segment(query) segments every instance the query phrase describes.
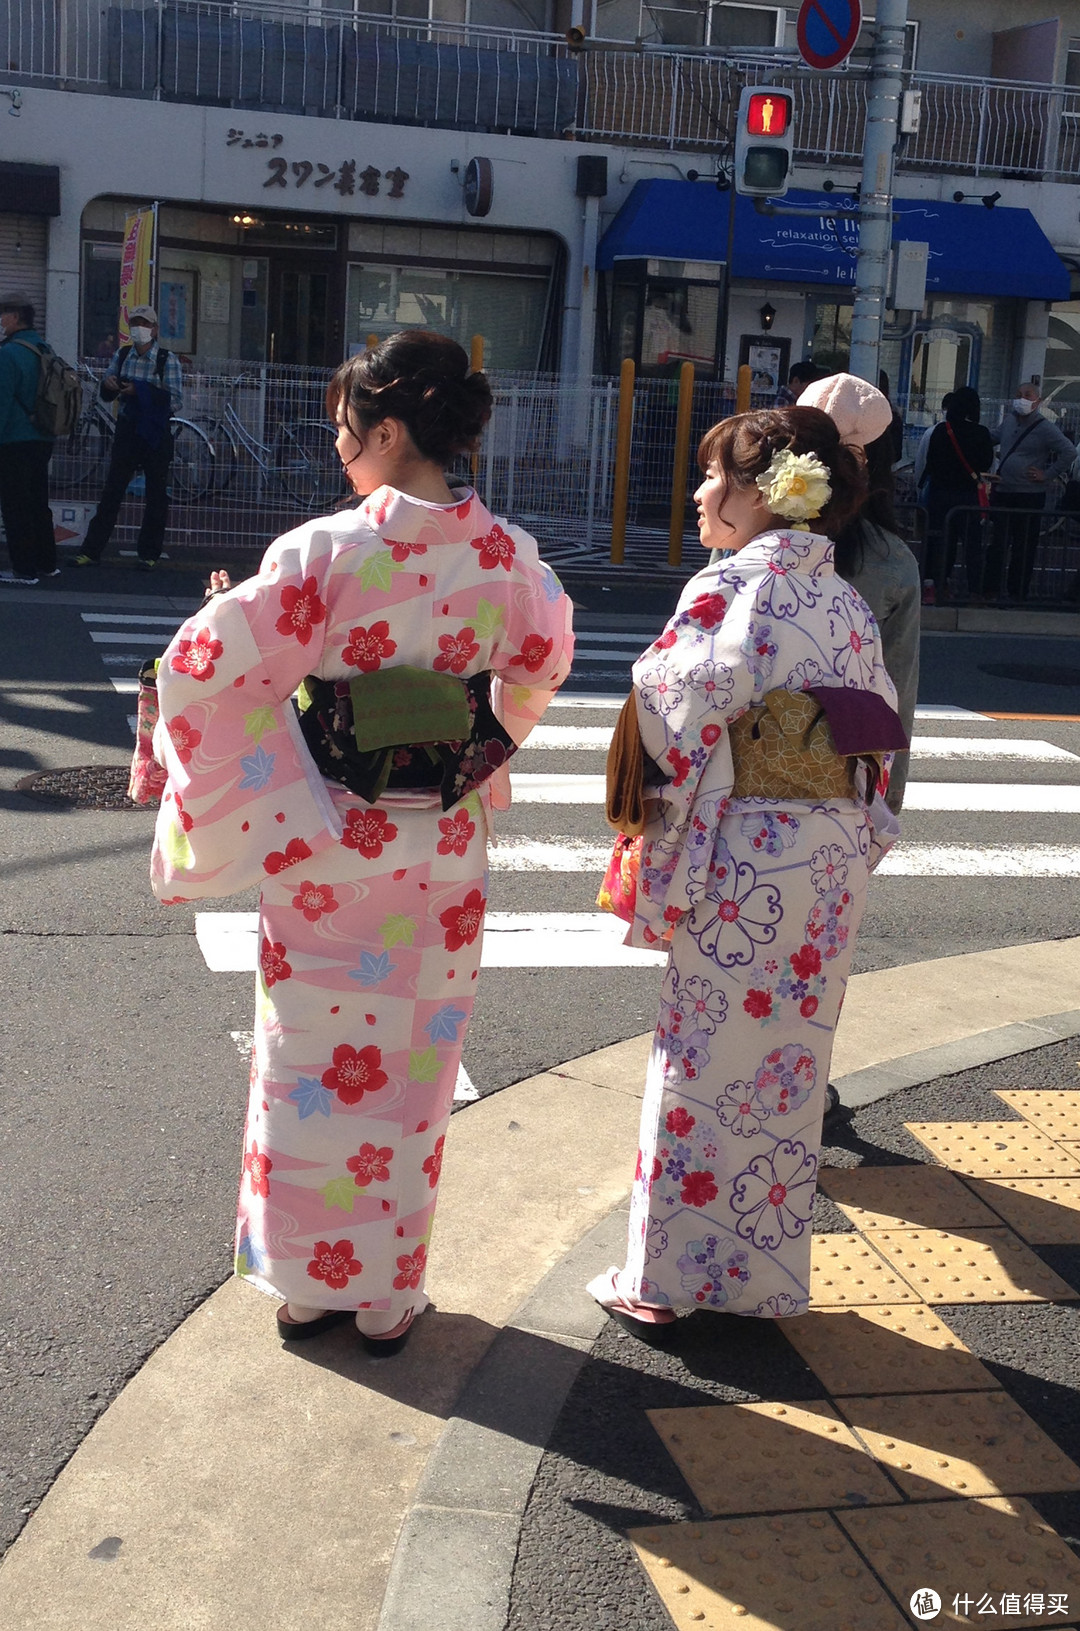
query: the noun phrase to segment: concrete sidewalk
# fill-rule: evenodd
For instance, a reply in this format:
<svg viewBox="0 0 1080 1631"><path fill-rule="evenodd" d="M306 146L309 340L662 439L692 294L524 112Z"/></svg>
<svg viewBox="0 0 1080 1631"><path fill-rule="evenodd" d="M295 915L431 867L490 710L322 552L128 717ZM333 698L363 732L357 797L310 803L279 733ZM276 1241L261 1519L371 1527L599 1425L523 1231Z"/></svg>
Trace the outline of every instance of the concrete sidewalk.
<svg viewBox="0 0 1080 1631"><path fill-rule="evenodd" d="M546 1438L603 1317L581 1288L591 1272L619 1257L648 1041L644 1035L570 1062L478 1102L452 1118L428 1282L435 1304L399 1360L369 1361L344 1329L305 1350L289 1351L273 1335L273 1303L231 1279L189 1318L136 1375L90 1433L0 1567L0 1631L223 1631L291 1631L308 1621L332 1631L496 1631L504 1624L520 1518ZM847 1102L862 1105L910 1085L1080 1033L1080 939L1013 947L856 976L849 987L832 1070Z"/></svg>

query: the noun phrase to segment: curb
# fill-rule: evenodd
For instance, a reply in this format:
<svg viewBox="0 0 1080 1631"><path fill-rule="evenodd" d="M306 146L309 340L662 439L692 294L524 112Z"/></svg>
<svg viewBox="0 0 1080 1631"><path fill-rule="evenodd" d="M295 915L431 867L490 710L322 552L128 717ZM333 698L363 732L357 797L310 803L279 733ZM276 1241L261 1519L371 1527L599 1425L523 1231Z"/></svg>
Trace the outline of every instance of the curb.
<svg viewBox="0 0 1080 1631"><path fill-rule="evenodd" d="M468 1380L431 1455L403 1525L391 1565L376 1631L505 1631L522 1520L539 1465L563 1405L608 1317L583 1289L590 1278L621 1258L629 1209L625 1202L589 1231L543 1279L500 1332ZM861 1108L905 1089L1080 1035L1080 1008L981 1033L840 1077L835 1083L847 1108Z"/></svg>

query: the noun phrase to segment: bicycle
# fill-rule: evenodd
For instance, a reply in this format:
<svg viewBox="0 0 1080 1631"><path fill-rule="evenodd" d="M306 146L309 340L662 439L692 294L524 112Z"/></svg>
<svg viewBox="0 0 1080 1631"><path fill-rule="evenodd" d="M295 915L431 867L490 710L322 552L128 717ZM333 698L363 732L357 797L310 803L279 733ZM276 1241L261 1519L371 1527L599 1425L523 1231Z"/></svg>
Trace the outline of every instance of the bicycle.
<svg viewBox="0 0 1080 1631"><path fill-rule="evenodd" d="M100 398L100 379L87 364L79 364L84 386L84 401L80 416L69 438L58 450L66 485L76 490L102 484L109 460L116 422L112 413ZM174 442L170 475L170 492L175 501L191 503L203 498L213 489L215 449L207 434L189 419L177 416L169 420Z"/></svg>
<svg viewBox="0 0 1080 1631"><path fill-rule="evenodd" d="M223 494L234 480L246 454L265 479L278 483L286 495L305 511L328 510L348 492L345 476L336 453L336 433L324 419L301 419L292 424L280 422L270 442L263 441L245 425L230 402L226 400L220 416L205 422L205 431L215 454L213 482L215 492ZM241 375L230 382L234 390L251 382Z"/></svg>

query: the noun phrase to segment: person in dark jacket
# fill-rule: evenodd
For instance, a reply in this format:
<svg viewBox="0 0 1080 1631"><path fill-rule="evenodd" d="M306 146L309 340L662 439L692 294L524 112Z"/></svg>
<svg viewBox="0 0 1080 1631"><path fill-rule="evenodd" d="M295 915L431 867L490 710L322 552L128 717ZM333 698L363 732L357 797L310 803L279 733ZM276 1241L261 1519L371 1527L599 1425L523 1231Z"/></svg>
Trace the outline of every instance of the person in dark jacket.
<svg viewBox="0 0 1080 1631"><path fill-rule="evenodd" d="M30 585L57 574L54 525L49 503L49 465L54 440L32 423L40 370L39 355L45 343L34 327L34 308L27 294L14 291L0 299L0 473L0 505L12 570L0 573L0 582Z"/></svg>
<svg viewBox="0 0 1080 1631"><path fill-rule="evenodd" d="M929 577L933 580L938 601L946 597L959 546L962 550L969 594L983 594L982 518L979 512L979 482L993 464L994 452L989 430L980 423L981 404L978 392L966 385L955 390L949 398L944 422L935 427L928 441L925 469L929 531ZM956 508L963 512L950 518L950 512Z"/></svg>
<svg viewBox="0 0 1080 1631"><path fill-rule="evenodd" d="M1027 599L1039 542L1042 511L1054 480L1068 472L1077 451L1063 431L1039 412L1041 396L1037 383L1023 383L998 427L989 434L998 449L998 474L991 500L995 514L992 544L987 558L987 595L1000 593L1003 561L1007 555L1007 591L1010 599Z"/></svg>

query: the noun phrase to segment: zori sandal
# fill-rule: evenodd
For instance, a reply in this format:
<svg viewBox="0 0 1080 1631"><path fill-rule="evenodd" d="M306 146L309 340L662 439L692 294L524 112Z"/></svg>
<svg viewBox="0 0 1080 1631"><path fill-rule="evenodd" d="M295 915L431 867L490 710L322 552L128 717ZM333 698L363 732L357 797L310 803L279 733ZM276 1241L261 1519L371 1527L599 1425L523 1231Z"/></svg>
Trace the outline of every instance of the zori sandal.
<svg viewBox="0 0 1080 1631"><path fill-rule="evenodd" d="M678 1314L672 1309L652 1306L633 1302L624 1298L617 1289L618 1270L613 1268L589 1282L586 1289L614 1320L634 1336L652 1346L665 1346L672 1340Z"/></svg>

